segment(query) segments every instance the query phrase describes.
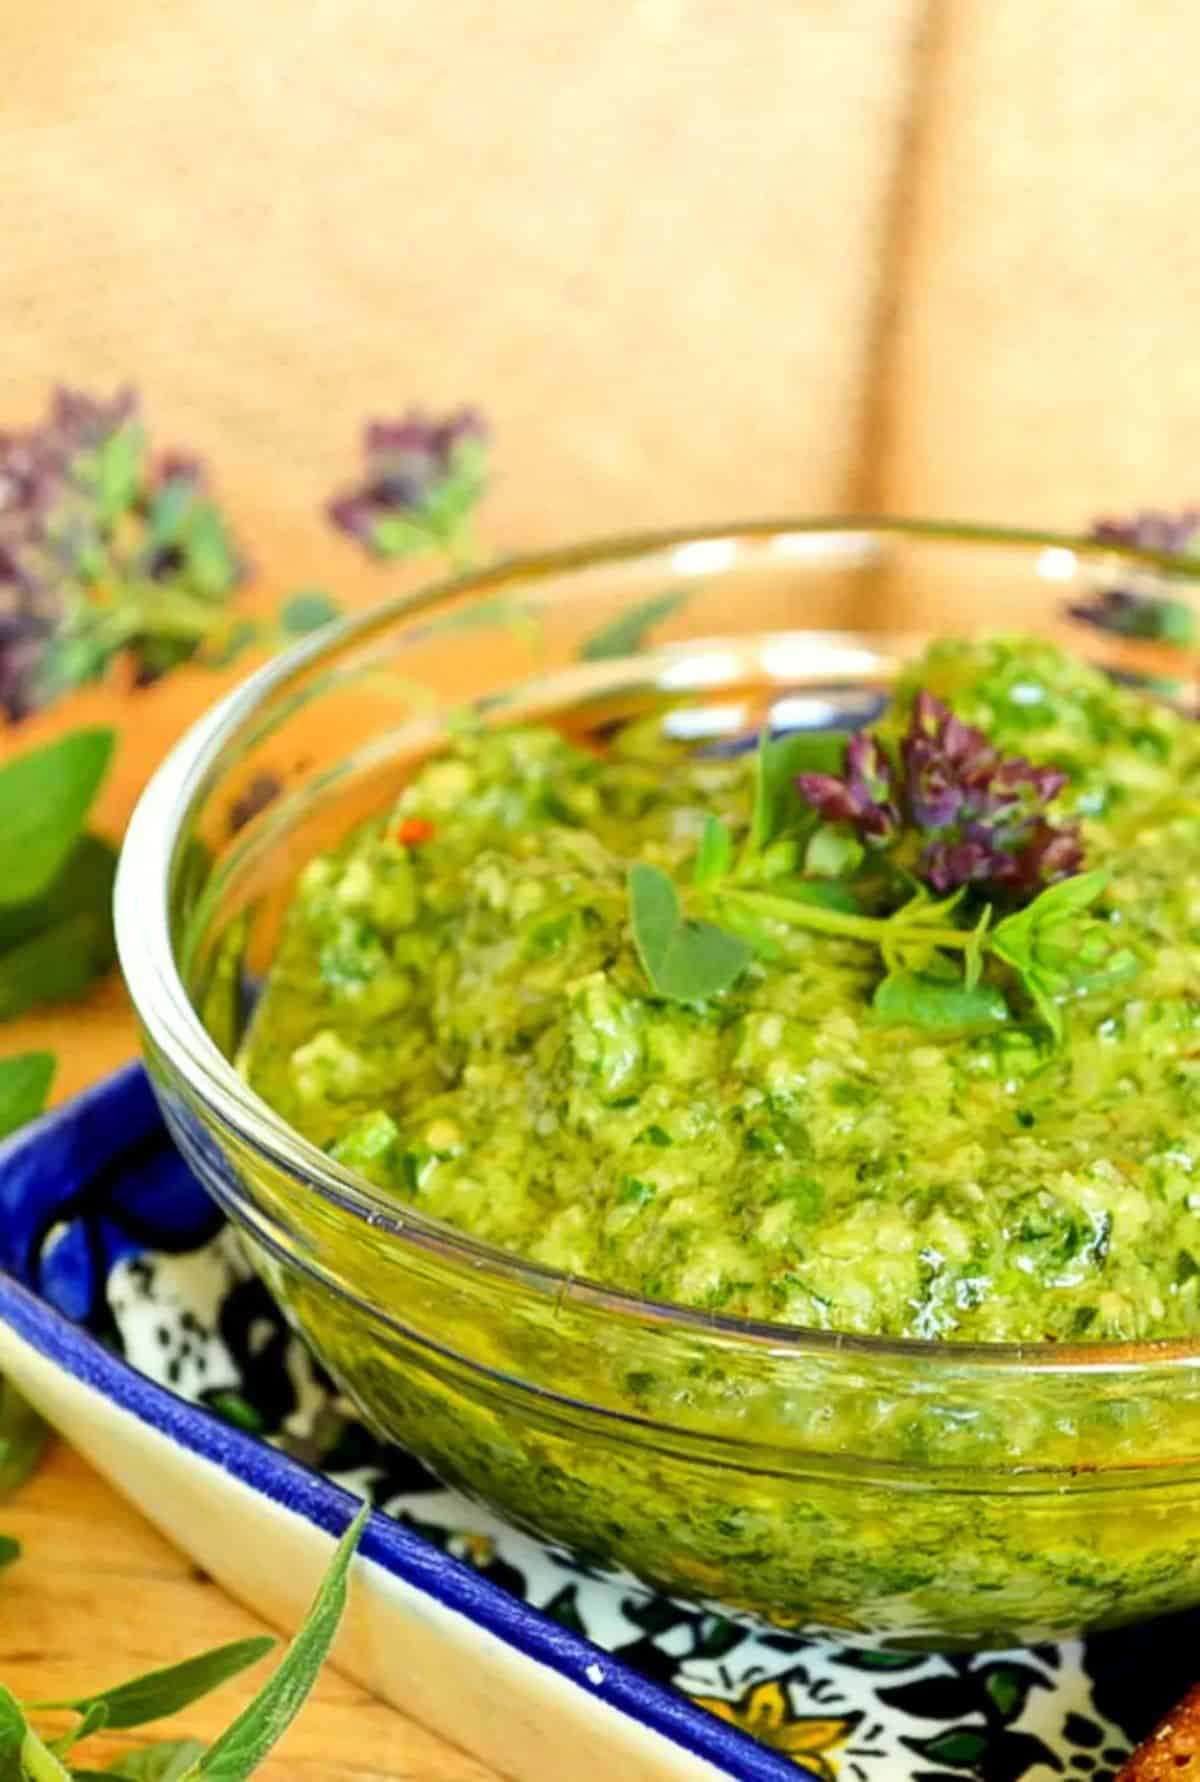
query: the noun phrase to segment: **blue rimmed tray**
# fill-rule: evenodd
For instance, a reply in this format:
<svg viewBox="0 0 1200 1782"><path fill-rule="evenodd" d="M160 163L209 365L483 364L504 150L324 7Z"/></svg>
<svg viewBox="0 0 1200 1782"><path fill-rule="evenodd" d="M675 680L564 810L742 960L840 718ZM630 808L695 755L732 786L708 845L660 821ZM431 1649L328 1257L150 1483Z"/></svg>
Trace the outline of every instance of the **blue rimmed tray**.
<svg viewBox="0 0 1200 1782"><path fill-rule="evenodd" d="M1200 1614L1080 1645L964 1657L866 1654L745 1628L590 1572L443 1488L409 1455L377 1443L354 1417L246 1266L235 1239L171 1146L141 1069L133 1065L0 1148L0 1364L94 1464L207 1571L272 1621L296 1623L347 1511L347 1491L368 1495L383 1512L372 1519L339 1662L363 1683L513 1776L539 1782L728 1776L782 1782L804 1775L850 1782L1041 1782L1052 1777L1100 1778L1195 1679Z"/></svg>

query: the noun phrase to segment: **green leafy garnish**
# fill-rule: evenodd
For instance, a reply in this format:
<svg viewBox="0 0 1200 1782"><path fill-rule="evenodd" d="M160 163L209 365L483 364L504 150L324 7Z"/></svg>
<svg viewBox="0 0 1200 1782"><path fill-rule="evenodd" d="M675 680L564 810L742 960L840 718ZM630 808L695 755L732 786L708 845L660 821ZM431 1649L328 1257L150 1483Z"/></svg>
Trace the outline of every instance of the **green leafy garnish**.
<svg viewBox="0 0 1200 1782"><path fill-rule="evenodd" d="M672 878L658 867L639 862L629 872L631 924L638 954L655 993L684 1002L720 995L745 971L752 957L780 959L789 929L862 943L877 950L883 971L872 1000L877 1020L938 1031L987 1031L1013 1018L1013 996L1029 1004L1057 1043L1064 1035L1062 1000L1120 981L1139 965L1111 925L1093 913L1108 882L1104 871L1076 872L1082 844L1076 827L1060 831L1030 813L1030 798L1057 796L1066 780L1058 771L1002 761L980 733L961 724L940 704L919 693L902 758L905 778L871 733L861 733L850 746L826 733L762 739L756 758L748 826L740 849L728 823L708 817L692 868L687 912ZM986 893L968 879L939 897L916 873L923 862L935 881L977 869ZM979 798L989 810L986 844L958 831ZM921 854L906 848L904 824L927 823ZM836 750L849 758L844 779L827 773ZM1038 888L1041 873L1054 881Z"/></svg>
<svg viewBox="0 0 1200 1782"><path fill-rule="evenodd" d="M928 973L893 971L883 978L875 992L872 1005L875 1015L883 1022L906 1024L937 1030L994 1028L1010 1019L1010 1011L1004 995L995 986L979 984L969 988L962 979L947 979Z"/></svg>
<svg viewBox="0 0 1200 1782"><path fill-rule="evenodd" d="M744 940L710 923L685 917L672 879L657 867L639 862L630 869L628 882L634 939L642 964L654 989L665 998L688 1002L705 1000L728 989L744 971L752 956L752 949Z"/></svg>

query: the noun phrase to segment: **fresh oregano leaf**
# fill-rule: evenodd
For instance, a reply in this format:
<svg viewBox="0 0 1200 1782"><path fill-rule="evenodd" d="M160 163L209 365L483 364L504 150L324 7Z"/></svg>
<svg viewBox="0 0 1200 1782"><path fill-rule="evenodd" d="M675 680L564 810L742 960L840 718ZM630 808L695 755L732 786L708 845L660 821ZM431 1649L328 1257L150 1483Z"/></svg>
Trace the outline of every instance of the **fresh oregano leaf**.
<svg viewBox="0 0 1200 1782"><path fill-rule="evenodd" d="M645 646L653 630L680 609L691 598L687 590L672 590L653 597L629 609L584 641L580 648L580 659L588 661L618 659L632 655Z"/></svg>
<svg viewBox="0 0 1200 1782"><path fill-rule="evenodd" d="M733 865L733 841L729 829L721 820L710 814L706 820L694 867L694 883L698 886L705 886L718 881L727 875Z"/></svg>
<svg viewBox="0 0 1200 1782"><path fill-rule="evenodd" d="M46 1052L25 1052L0 1059L0 1139L17 1130L41 1114L44 1109L56 1066L55 1056Z"/></svg>
<svg viewBox="0 0 1200 1782"><path fill-rule="evenodd" d="M253 1636L211 1650L180 1663L147 1673L114 1687L80 1698L29 1704L40 1709L69 1709L84 1715L97 1703L107 1709L107 1726L113 1730L131 1728L179 1712L262 1659L277 1643L271 1636Z"/></svg>
<svg viewBox="0 0 1200 1782"><path fill-rule="evenodd" d="M41 1417L8 1380L0 1380L0 1495L5 1495L15 1489L31 1475L40 1461L48 1436L48 1430Z"/></svg>
<svg viewBox="0 0 1200 1782"><path fill-rule="evenodd" d="M291 1724L309 1694L331 1646L343 1614L347 1598L349 1568L370 1510L365 1505L344 1535L303 1626L273 1675L223 1735L185 1773L185 1779L206 1777L212 1782L242 1782L253 1773Z"/></svg>
<svg viewBox="0 0 1200 1782"><path fill-rule="evenodd" d="M726 991L743 972L753 956L751 947L739 937L706 922L685 918L672 880L658 868L641 861L630 868L628 883L634 940L641 962L656 993L676 1001L700 1001Z"/></svg>
<svg viewBox="0 0 1200 1782"><path fill-rule="evenodd" d="M114 732L106 727L80 729L52 743L24 753L0 769L0 906L31 902L52 884L75 844L84 821L107 771L114 745Z"/></svg>
<svg viewBox="0 0 1200 1782"><path fill-rule="evenodd" d="M21 1762L21 1755L27 1728L25 1717L20 1704L7 1688L0 1684L0 1782L23 1782L24 1773Z"/></svg>
<svg viewBox="0 0 1200 1782"><path fill-rule="evenodd" d="M811 815L799 800L794 783L797 775L806 772L835 772L841 767L846 747L846 735L835 731L797 731L774 737L764 729L756 759L750 837L751 848L756 851L763 849L785 829L793 817Z"/></svg>
<svg viewBox="0 0 1200 1782"><path fill-rule="evenodd" d="M963 981L949 982L929 975L902 971L889 973L876 988L872 1004L876 1019L889 1024L906 1024L934 1030L994 1028L1010 1018L1008 1006L1001 992L992 986L981 984L969 989Z"/></svg>
<svg viewBox="0 0 1200 1782"><path fill-rule="evenodd" d="M288 636L299 637L321 628L338 617L341 609L334 597L324 590L314 589L296 592L285 601L280 611L279 621L282 629Z"/></svg>

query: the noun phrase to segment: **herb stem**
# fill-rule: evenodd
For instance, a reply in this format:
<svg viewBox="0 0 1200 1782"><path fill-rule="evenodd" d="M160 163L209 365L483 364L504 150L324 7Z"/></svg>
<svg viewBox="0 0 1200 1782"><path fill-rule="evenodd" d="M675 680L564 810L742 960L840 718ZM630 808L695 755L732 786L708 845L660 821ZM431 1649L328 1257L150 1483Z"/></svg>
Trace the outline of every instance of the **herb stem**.
<svg viewBox="0 0 1200 1782"><path fill-rule="evenodd" d="M21 1748L21 1765L30 1782L70 1782L70 1773L31 1727L27 1725Z"/></svg>
<svg viewBox="0 0 1200 1782"><path fill-rule="evenodd" d="M766 893L739 890L722 893L728 900L747 905L755 914L779 920L792 926L863 941L877 947L896 939L906 930L931 946L965 951L972 943L973 931L924 923L919 920L899 921L894 916L874 917L854 914Z"/></svg>

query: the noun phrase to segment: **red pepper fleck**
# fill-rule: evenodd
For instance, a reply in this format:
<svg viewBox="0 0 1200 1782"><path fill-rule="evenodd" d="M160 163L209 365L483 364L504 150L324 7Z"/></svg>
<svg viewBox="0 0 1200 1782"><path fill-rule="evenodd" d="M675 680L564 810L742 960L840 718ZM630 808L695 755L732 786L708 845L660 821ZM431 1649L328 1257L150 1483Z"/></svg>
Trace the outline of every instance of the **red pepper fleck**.
<svg viewBox="0 0 1200 1782"><path fill-rule="evenodd" d="M410 817L400 820L393 833L395 840L405 847L415 846L431 840L435 833L435 825L427 819L418 817Z"/></svg>

